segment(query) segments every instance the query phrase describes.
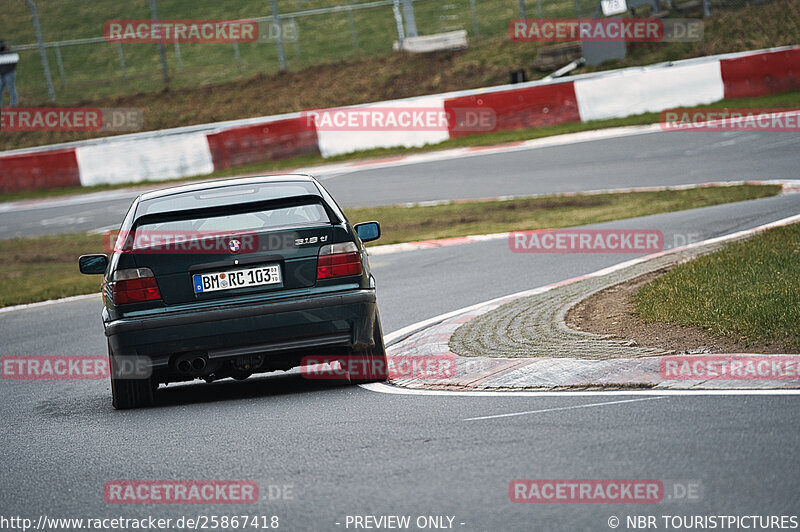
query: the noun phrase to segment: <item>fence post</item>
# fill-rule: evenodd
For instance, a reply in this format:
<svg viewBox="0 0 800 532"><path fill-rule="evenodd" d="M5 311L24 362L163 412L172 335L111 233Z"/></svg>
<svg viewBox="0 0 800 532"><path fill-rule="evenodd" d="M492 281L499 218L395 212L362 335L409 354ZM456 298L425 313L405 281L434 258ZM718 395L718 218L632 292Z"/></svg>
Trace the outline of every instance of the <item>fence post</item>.
<svg viewBox="0 0 800 532"><path fill-rule="evenodd" d="M162 67L164 85L167 87L169 82L168 71L163 43L163 39L158 41L158 47L161 65ZM150 0L150 4L152 19L155 23L158 19L155 0Z"/></svg>
<svg viewBox="0 0 800 532"><path fill-rule="evenodd" d="M58 67L61 80L61 87L63 91L66 87L65 74L63 64L60 48L57 44L55 47L57 62Z"/></svg>
<svg viewBox="0 0 800 532"><path fill-rule="evenodd" d="M42 61L43 68L50 102L55 104L56 97L51 77L49 65L46 52L44 45L39 23L36 7L33 0L25 0L31 11L34 28Z"/></svg>
<svg viewBox="0 0 800 532"><path fill-rule="evenodd" d="M399 4L399 0L393 0L393 11L396 23L400 51L404 51L404 34L402 17L400 13Z"/></svg>
<svg viewBox="0 0 800 532"><path fill-rule="evenodd" d="M239 48L238 43L239 42L235 41L233 43L234 56L237 68L237 70L241 70L240 59L240 52Z"/></svg>
<svg viewBox="0 0 800 532"><path fill-rule="evenodd" d="M178 68L179 71L182 71L183 68L182 63L182 59L180 47L178 40L176 39L174 42L174 51L175 51Z"/></svg>
<svg viewBox="0 0 800 532"><path fill-rule="evenodd" d="M294 17L292 17L291 20L292 26L294 29L294 39L293 43L294 47L295 57L300 57L299 32L299 28Z"/></svg>
<svg viewBox="0 0 800 532"><path fill-rule="evenodd" d="M279 18L277 9L276 0L270 0L274 26L277 28L277 44L280 68L280 72L286 72L286 63L284 51Z"/></svg>
<svg viewBox="0 0 800 532"><path fill-rule="evenodd" d="M123 50L120 41L117 41L117 46L118 54L120 62L122 75L123 79L127 77L125 60Z"/></svg>
<svg viewBox="0 0 800 532"><path fill-rule="evenodd" d="M524 0L518 0L519 9L520 13L520 18L524 19L528 18L526 16L526 11L525 7Z"/></svg>
<svg viewBox="0 0 800 532"><path fill-rule="evenodd" d="M406 37L414 37L418 35L413 6L412 0L403 0L403 12L405 20L406 33Z"/></svg>
<svg viewBox="0 0 800 532"><path fill-rule="evenodd" d="M473 28L475 36L480 35L479 31L479 27L476 9L476 0L470 0L470 6L472 18Z"/></svg>
<svg viewBox="0 0 800 532"><path fill-rule="evenodd" d="M356 31L352 9L348 7L347 14L348 12L348 22L351 34L354 49L357 49L359 47L357 33Z"/></svg>

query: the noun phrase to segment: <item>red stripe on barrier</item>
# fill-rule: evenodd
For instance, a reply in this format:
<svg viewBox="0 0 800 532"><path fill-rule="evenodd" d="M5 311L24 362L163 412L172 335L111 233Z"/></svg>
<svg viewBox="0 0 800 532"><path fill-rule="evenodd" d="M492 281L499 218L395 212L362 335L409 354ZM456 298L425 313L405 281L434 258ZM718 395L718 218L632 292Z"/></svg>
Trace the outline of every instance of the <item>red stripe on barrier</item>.
<svg viewBox="0 0 800 532"><path fill-rule="evenodd" d="M581 122L573 82L567 82L461 97L445 100L445 109L450 117L462 109L488 108L493 110L496 116L495 131L540 127L568 122ZM474 132L454 130L451 124L450 131L451 138L473 134Z"/></svg>
<svg viewBox="0 0 800 532"><path fill-rule="evenodd" d="M789 50L754 54L732 59L724 59L720 61L722 78L724 85L724 97L732 98L754 97L783 92L800 88L800 46Z"/></svg>
<svg viewBox="0 0 800 532"><path fill-rule="evenodd" d="M248 126L238 127L207 135L210 150L215 169L233 168L264 161L284 159L306 154L319 154L317 135L313 123L304 118L295 118Z"/></svg>
<svg viewBox="0 0 800 532"><path fill-rule="evenodd" d="M12 192L80 186L80 174L76 156L74 149L59 150L15 155L8 155L0 157L0 192L6 193Z"/></svg>

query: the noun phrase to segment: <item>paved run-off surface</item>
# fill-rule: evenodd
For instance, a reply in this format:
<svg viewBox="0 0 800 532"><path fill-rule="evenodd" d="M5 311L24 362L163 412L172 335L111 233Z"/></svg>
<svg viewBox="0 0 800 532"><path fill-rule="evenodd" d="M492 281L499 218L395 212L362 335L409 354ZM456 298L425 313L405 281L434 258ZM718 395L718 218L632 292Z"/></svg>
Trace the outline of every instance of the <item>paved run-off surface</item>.
<svg viewBox="0 0 800 532"><path fill-rule="evenodd" d="M737 234L655 254L644 260L634 260L621 267L615 267L477 305L428 328L414 333L392 345L389 354L400 358L454 357L456 370L454 375L439 375L436 379L414 378L393 380L394 384L417 388L480 389L567 388L671 388L688 389L793 388L800 386L798 380L742 381L716 379L696 380L668 380L659 372L662 356L673 353L663 349L638 346L633 342L573 329L565 324L566 313L578 302L603 289L717 250L727 243L753 236L753 231Z"/></svg>

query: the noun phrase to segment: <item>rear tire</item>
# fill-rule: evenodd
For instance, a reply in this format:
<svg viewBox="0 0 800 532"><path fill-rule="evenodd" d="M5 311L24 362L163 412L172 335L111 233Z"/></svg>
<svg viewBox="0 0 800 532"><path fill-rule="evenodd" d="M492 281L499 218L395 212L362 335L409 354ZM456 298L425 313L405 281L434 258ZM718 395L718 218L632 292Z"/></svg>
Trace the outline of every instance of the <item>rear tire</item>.
<svg viewBox="0 0 800 532"><path fill-rule="evenodd" d="M136 379L125 379L115 378L116 370L116 358L109 344L108 350L109 354L111 380L112 402L113 407L118 410L129 409L151 406L154 402L154 388L152 379L148 378Z"/></svg>
<svg viewBox="0 0 800 532"><path fill-rule="evenodd" d="M356 378L350 377L351 384L364 384L374 382L382 382L388 380L388 364L380 321L380 317L376 314L373 332L374 345L362 350L355 351L351 358L362 358L364 370L363 377Z"/></svg>

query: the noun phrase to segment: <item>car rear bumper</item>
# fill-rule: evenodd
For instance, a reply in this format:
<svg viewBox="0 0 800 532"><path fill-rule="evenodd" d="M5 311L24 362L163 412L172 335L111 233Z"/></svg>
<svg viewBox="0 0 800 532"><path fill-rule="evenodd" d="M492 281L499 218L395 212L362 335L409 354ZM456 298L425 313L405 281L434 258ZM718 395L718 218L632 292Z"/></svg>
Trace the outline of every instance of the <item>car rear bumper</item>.
<svg viewBox="0 0 800 532"><path fill-rule="evenodd" d="M306 297L302 299L217 308L132 319L120 319L106 324L105 332L115 356L144 358L153 370L168 368L172 359L183 353L200 352L210 360L222 360L250 354L263 354L268 357L289 351L316 350L337 347L349 348L370 345L373 341L373 325L377 315L375 289L357 289L340 293Z"/></svg>

